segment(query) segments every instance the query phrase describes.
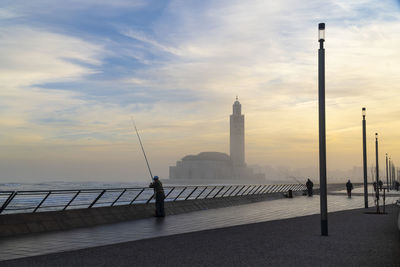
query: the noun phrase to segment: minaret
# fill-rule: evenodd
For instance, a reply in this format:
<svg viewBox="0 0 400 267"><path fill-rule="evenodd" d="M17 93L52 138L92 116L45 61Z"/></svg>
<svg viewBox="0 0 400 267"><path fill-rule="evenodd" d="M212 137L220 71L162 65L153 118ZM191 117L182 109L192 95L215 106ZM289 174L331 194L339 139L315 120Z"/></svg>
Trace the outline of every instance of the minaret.
<svg viewBox="0 0 400 267"><path fill-rule="evenodd" d="M244 131L244 115L241 114L241 105L236 95L236 100L233 105L233 113L230 117L230 156L235 167L236 166L245 166L245 154Z"/></svg>

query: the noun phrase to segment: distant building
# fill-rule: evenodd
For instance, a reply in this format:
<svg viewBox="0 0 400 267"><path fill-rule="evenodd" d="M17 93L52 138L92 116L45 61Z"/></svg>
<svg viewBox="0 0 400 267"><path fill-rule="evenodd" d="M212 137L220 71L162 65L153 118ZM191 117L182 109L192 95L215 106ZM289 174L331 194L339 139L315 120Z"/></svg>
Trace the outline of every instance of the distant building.
<svg viewBox="0 0 400 267"><path fill-rule="evenodd" d="M236 96L236 100L233 105L233 112L230 116L230 155L233 165L236 167L245 166L245 151L244 120L244 116L241 112L241 105Z"/></svg>
<svg viewBox="0 0 400 267"><path fill-rule="evenodd" d="M236 100L233 105L233 112L230 116L230 156L224 153L218 152L202 152L197 155L188 155L177 161L176 166L170 166L169 173L170 180L178 180L188 182L200 182L202 181L207 182L214 181L219 182L228 181L249 182L247 181L262 182L266 179L264 174L254 174L252 169L247 167L245 161L245 137L244 116L241 112L241 105L236 96Z"/></svg>

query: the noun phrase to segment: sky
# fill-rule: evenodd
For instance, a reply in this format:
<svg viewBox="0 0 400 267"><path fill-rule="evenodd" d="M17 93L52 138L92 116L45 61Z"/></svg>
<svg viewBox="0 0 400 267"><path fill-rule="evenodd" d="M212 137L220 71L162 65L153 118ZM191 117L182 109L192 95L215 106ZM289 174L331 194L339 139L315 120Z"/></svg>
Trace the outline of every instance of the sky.
<svg viewBox="0 0 400 267"><path fill-rule="evenodd" d="M388 0L267 1L259 0L240 1L230 0L211 1L93 0L31 0L2 0L0 7L0 182L75 181L149 181L145 162L132 126L131 117L136 121L153 173L168 178L168 168L186 155L207 151L229 152L229 116L237 94L245 115L247 164L260 166L263 170L280 169L317 177L318 163L318 23L326 22L326 112L328 177L345 181L343 171L362 165L361 108L367 107L368 167L375 163L374 133L379 132L379 153L381 170L385 163L385 153L389 154L395 164L400 158L399 122L400 60L400 1Z"/></svg>

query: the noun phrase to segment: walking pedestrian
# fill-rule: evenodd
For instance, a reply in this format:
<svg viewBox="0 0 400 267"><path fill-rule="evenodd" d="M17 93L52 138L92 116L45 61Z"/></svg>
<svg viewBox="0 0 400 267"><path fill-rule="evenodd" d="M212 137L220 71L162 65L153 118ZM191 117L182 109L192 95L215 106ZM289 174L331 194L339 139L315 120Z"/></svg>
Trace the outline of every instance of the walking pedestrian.
<svg viewBox="0 0 400 267"><path fill-rule="evenodd" d="M346 184L346 186L348 198L351 198L351 192L353 188L353 184L351 183L350 178Z"/></svg>
<svg viewBox="0 0 400 267"><path fill-rule="evenodd" d="M382 191L383 185L383 184L382 180L379 180L378 182L379 190Z"/></svg>
<svg viewBox="0 0 400 267"><path fill-rule="evenodd" d="M158 176L154 176L153 180L155 180L150 184L149 188L154 188L154 192L156 203L155 201L156 213L155 217L165 217L164 204L165 195L161 181L160 181Z"/></svg>

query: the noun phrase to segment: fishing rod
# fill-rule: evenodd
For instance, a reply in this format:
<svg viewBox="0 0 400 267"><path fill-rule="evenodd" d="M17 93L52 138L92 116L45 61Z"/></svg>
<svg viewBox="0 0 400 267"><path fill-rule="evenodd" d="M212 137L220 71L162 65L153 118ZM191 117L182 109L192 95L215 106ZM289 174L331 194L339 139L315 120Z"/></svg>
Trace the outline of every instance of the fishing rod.
<svg viewBox="0 0 400 267"><path fill-rule="evenodd" d="M150 175L150 176L153 181L153 176L151 170L146 154L139 134L135 123L132 117L131 116L131 120L137 135L142 151L148 168Z"/></svg>

